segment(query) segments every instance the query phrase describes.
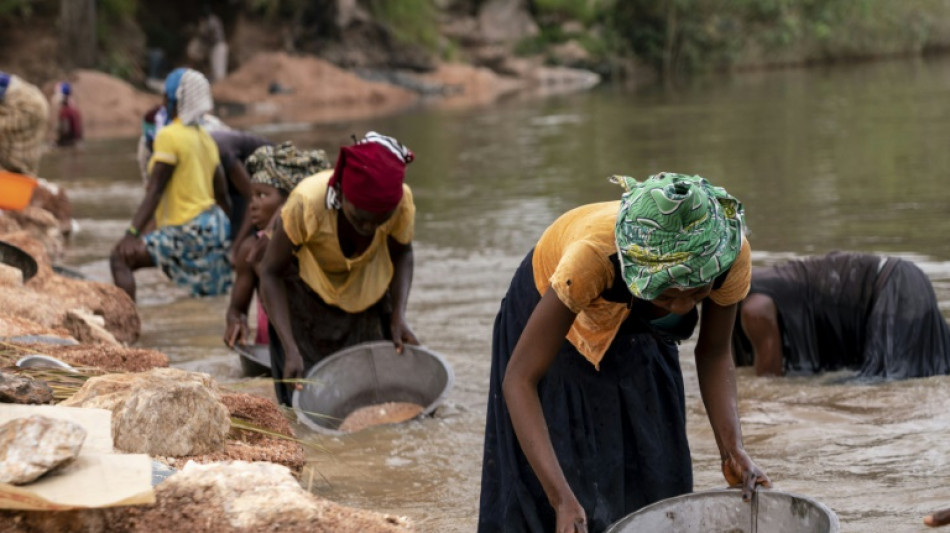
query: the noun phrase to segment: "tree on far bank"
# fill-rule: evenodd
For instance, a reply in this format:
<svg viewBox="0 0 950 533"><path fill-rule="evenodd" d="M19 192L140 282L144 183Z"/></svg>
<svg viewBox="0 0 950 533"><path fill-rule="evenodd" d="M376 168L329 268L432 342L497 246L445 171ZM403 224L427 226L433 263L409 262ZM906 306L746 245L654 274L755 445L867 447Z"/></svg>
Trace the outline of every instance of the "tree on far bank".
<svg viewBox="0 0 950 533"><path fill-rule="evenodd" d="M59 24L62 36L60 43L60 50L64 63L70 67L77 68L95 68L97 60L97 39L96 0L60 0L60 13Z"/></svg>

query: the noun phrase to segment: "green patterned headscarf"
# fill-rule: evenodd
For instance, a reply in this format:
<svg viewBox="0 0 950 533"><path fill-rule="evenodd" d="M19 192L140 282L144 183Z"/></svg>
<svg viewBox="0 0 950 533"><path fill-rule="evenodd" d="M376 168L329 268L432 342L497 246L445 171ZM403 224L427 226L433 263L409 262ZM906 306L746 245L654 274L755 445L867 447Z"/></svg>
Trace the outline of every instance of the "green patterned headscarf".
<svg viewBox="0 0 950 533"><path fill-rule="evenodd" d="M713 186L702 177L663 172L641 182L626 176L614 176L610 179L625 189L616 223L615 232L623 278L633 296L647 300L653 300L668 288L694 288L706 285L731 266L740 251L743 221L742 204L722 188Z"/></svg>
<svg viewBox="0 0 950 533"><path fill-rule="evenodd" d="M247 170L251 177L251 182L268 185L288 193L303 179L320 171L331 168L331 163L323 150L298 150L290 141L286 141L277 146L261 146L255 150L245 163Z"/></svg>

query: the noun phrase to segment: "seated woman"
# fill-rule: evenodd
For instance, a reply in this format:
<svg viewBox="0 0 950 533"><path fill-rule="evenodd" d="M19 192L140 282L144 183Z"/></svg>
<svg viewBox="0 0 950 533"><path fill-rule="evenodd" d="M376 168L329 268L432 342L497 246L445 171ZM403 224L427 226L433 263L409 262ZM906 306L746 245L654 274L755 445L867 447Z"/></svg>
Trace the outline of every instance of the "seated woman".
<svg viewBox="0 0 950 533"><path fill-rule="evenodd" d="M778 266L753 269L750 293L741 304L733 345L737 365L754 365L757 375L811 374L842 369L858 370L860 376L898 379L950 374L950 330L939 309L933 288L925 273L911 262L899 258L857 253L833 252L827 255L792 261Z"/></svg>
<svg viewBox="0 0 950 533"><path fill-rule="evenodd" d="M267 229L275 214L284 204L292 189L306 177L332 166L323 150L301 151L288 141L276 147L268 145L259 147L247 158L246 169L250 176L251 198L248 214L250 221L257 230L256 237L243 240L235 254L235 279L226 316L226 329L224 341L231 348L236 343L245 344L248 336L247 314L253 294L258 286L258 269L261 256L269 241L269 233L273 230ZM255 344L268 344L268 324L263 307L259 305Z"/></svg>
<svg viewBox="0 0 950 533"><path fill-rule="evenodd" d="M305 179L294 188L275 221L273 235L263 258L260 274L262 299L270 322L271 367L276 380L300 379L308 369L325 357L343 348L367 341L391 339L400 352L404 343L419 344L404 318L413 271L412 243L415 207L410 189L404 183L406 165L413 160L413 154L394 139L371 132L357 144L341 148L335 169L319 173ZM279 401L290 405L291 390L283 380L274 383Z"/></svg>

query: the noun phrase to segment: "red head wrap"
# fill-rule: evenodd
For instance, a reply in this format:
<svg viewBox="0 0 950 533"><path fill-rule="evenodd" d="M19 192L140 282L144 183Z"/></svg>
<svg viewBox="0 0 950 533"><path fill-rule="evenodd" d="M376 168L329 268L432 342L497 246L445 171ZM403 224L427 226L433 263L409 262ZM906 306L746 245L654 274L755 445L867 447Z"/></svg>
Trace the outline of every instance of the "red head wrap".
<svg viewBox="0 0 950 533"><path fill-rule="evenodd" d="M345 199L358 208L375 213L384 213L396 209L402 198L406 164L413 160L413 154L394 139L370 132L364 139L357 144L341 148L334 172L328 184L332 187L339 183Z"/></svg>

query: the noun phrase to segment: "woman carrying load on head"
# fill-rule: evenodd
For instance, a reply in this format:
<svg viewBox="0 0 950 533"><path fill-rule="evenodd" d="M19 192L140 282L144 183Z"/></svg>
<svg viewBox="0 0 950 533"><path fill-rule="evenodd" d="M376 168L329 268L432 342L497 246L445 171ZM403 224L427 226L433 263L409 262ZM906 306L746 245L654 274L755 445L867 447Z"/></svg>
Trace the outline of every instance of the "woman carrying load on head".
<svg viewBox="0 0 950 533"><path fill-rule="evenodd" d="M676 343L689 337L699 322L695 357L700 388L722 460L722 472L730 485L740 485L747 500L758 483L769 487L769 480L744 451L738 417L730 338L737 303L748 292L751 266L749 245L743 236L741 203L701 177L661 172L642 182L623 176L613 177L625 190L621 200L581 206L562 215L546 230L516 272L495 321L481 491L479 532L556 532L602 531L623 516L653 502L692 491L692 468L686 435L684 388Z"/></svg>
<svg viewBox="0 0 950 533"><path fill-rule="evenodd" d="M413 153L393 138L370 132L356 144L341 148L335 168L306 178L295 187L275 220L274 231L261 264L261 295L271 326L270 337L272 372L276 379L300 379L308 369L326 356L343 348L366 341L391 339L399 352L404 344L419 344L404 317L413 273L412 243L415 208L410 189L404 182L406 165L413 160ZM292 387L278 381L275 385L280 403L290 404Z"/></svg>

